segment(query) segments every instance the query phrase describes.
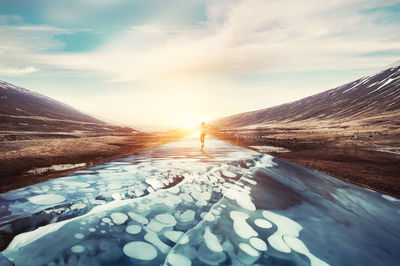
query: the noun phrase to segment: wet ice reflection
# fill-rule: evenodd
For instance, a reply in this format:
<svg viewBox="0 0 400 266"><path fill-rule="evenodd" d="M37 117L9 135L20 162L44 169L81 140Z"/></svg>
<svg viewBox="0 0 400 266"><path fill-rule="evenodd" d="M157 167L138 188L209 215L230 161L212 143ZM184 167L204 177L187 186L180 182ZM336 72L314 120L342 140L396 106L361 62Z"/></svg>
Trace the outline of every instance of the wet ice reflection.
<svg viewBox="0 0 400 266"><path fill-rule="evenodd" d="M251 264L268 265L285 264L324 265L328 262L319 255L325 252L307 244L301 233L310 229L303 216L290 209L294 217L301 218L301 222L283 215L277 206L288 197L276 183L264 183L271 177L255 178L261 169L269 169L272 177L278 170L293 176L295 171L274 162L272 157L213 140L209 141L210 149L200 151L197 140L186 139L85 170L70 176L46 182L0 195L2 205L0 222L14 230L25 222L31 230L40 225L39 229L18 235L2 254L18 265L29 261L31 265L133 265L137 264L164 265L247 265ZM305 205L307 210L315 208L315 204ZM19 220L30 215L35 218ZM389 204L397 203L381 199ZM302 206L296 202L290 206ZM276 209L267 209L270 204ZM279 180L283 180L284 176L278 176ZM36 225L32 220L39 221Z"/></svg>

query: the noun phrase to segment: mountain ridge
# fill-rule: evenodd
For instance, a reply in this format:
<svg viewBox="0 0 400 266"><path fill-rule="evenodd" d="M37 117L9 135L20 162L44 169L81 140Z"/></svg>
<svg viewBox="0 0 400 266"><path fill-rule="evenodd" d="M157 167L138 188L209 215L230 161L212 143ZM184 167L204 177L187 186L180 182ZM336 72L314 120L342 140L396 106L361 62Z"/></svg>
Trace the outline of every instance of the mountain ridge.
<svg viewBox="0 0 400 266"><path fill-rule="evenodd" d="M299 100L275 106L253 111L236 114L218 119L214 120L210 124L217 127L237 128L252 127L263 127L270 123L279 124L284 124L302 121L342 119L347 120L352 119L369 118L375 116L379 113L388 113L400 110L400 102L398 99L400 96L400 64L386 69L372 75L363 77L332 89L303 98Z"/></svg>

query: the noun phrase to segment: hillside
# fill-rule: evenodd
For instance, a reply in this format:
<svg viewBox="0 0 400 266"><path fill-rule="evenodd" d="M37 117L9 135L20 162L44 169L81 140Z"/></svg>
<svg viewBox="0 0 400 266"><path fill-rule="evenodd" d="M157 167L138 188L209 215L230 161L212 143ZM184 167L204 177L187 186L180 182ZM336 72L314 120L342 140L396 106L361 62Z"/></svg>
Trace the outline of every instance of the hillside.
<svg viewBox="0 0 400 266"><path fill-rule="evenodd" d="M400 65L387 69L374 75L364 77L336 88L331 89L321 93L310 96L294 102L283 104L278 106L255 111L238 114L216 120L211 123L214 126L222 128L246 128L267 127L272 124L279 124L281 125L301 122L304 123L313 123L323 121L335 122L352 121L358 121L361 119L366 119L365 123L371 123L377 125L391 124L397 129L400 125L400 84ZM374 120L368 118L380 117Z"/></svg>
<svg viewBox="0 0 400 266"><path fill-rule="evenodd" d="M13 137L17 134L22 133L27 137L28 132L35 133L57 133L57 134L70 132L83 131L90 132L94 134L103 134L109 132L129 132L136 131L129 128L125 128L112 125L106 123L79 111L65 104L35 92L11 84L0 80L0 128L2 138Z"/></svg>
<svg viewBox="0 0 400 266"><path fill-rule="evenodd" d="M362 78L327 91L293 102L261 110L234 115L216 120L210 123L214 129L211 134L220 139L281 158L297 164L323 172L330 175L361 186L400 197L400 184L399 180L400 164L400 68L398 64L376 74Z"/></svg>

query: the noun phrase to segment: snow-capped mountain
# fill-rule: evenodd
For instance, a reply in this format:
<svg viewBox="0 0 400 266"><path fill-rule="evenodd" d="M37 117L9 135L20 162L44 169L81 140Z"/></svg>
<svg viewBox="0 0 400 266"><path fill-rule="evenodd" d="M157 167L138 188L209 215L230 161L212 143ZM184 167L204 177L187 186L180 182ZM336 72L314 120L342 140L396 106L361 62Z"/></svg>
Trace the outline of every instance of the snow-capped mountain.
<svg viewBox="0 0 400 266"><path fill-rule="evenodd" d="M213 121L212 124L219 127L236 128L252 126L257 126L261 127L271 123L287 123L314 120L352 120L368 118L379 115L400 112L400 66L398 63L397 66L393 66L373 75L361 78L338 87L299 100L294 102L283 104L278 106L250 112L241 113Z"/></svg>

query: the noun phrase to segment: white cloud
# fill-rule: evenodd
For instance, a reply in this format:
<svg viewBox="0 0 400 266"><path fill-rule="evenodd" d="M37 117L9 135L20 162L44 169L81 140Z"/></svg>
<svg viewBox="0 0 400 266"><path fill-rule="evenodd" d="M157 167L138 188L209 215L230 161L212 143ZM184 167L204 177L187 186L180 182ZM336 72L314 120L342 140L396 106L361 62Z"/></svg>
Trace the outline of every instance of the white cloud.
<svg viewBox="0 0 400 266"><path fill-rule="evenodd" d="M18 76L33 73L38 71L38 69L32 66L30 66L23 68L5 67L1 67L0 65L0 74L5 75L14 76Z"/></svg>
<svg viewBox="0 0 400 266"><path fill-rule="evenodd" d="M397 24L382 25L375 23L376 16L361 13L361 9L373 6L370 1L327 1L316 0L303 3L291 0L281 1L247 0L249 1L213 3L208 9L208 21L199 27L179 28L151 25L135 26L112 39L97 51L72 54L53 54L39 55L37 60L62 68L83 69L103 72L115 81L138 80L142 81L175 77L194 77L212 75L232 75L254 73L267 73L279 71L310 70L315 69L334 69L369 68L387 64L391 57L369 58L360 56L361 54L379 51L398 49L400 45L400 35Z"/></svg>

